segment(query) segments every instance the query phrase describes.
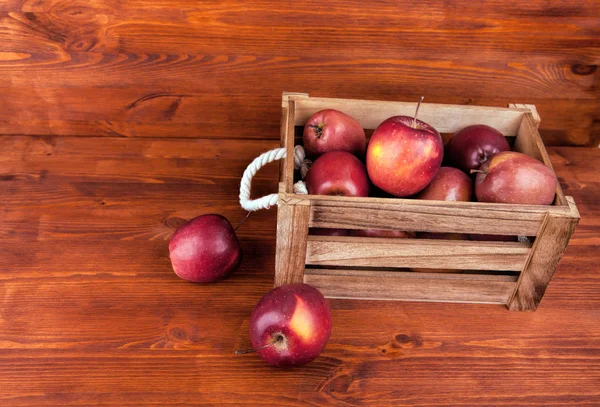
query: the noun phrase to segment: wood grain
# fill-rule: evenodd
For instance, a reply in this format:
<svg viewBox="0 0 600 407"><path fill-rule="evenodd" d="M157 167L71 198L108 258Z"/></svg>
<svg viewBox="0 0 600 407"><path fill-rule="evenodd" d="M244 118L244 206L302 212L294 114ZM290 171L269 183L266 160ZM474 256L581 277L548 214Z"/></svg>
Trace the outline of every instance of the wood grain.
<svg viewBox="0 0 600 407"><path fill-rule="evenodd" d="M506 106L507 102L535 104L544 119L540 130L545 141L552 144L595 145L600 140L598 84L600 6L595 1L555 2L536 0L528 3L487 0L473 4L435 0L422 1L417 8L411 2L379 0L369 3L337 0L326 5L314 0L295 5L266 0L255 2L220 1L198 2L183 0L176 3L160 0L125 2L114 0L7 0L0 5L0 106L0 132L6 134L150 137L278 138L279 98L283 90L306 92L316 96L382 100L416 101L424 93L428 102Z"/></svg>
<svg viewBox="0 0 600 407"><path fill-rule="evenodd" d="M566 248L573 233L579 221L579 214L573 204L574 216L571 218L559 218L548 216L543 223L539 234L531 250L531 256L520 275L517 285L508 305L510 310L535 310L542 298L548 284L553 276L555 268L562 256L563 248Z"/></svg>
<svg viewBox="0 0 600 407"><path fill-rule="evenodd" d="M516 136L523 117L528 110L516 108L473 106L460 106L444 104L421 103L419 111L419 118L436 128L441 133L453 133L458 131L470 124L480 123L496 128L506 136ZM309 98L298 98L295 104L296 108L294 117L296 126L304 126L310 117L319 111L329 108L340 110L348 114L357 120L364 129L374 130L382 122L391 116L398 115L413 116L417 103L362 100L351 100L347 99L311 97Z"/></svg>
<svg viewBox="0 0 600 407"><path fill-rule="evenodd" d="M431 202L415 204L405 203L401 200L381 199L387 203L361 201L359 207L354 203L337 199L328 200L315 196L312 202L311 210L310 227L336 228L347 229L390 229L393 223L395 229L410 231L444 233L486 233L504 235L515 235L536 236L544 216L545 212L522 212L507 210L493 210L457 205L453 202L447 205L443 203L436 204Z"/></svg>
<svg viewBox="0 0 600 407"><path fill-rule="evenodd" d="M272 286L275 263L276 210L254 213L239 231L246 259L231 279L212 285L189 284L177 278L170 268L166 238L186 219L205 212L223 213L236 225L245 215L237 203L240 173L257 152L278 146L277 141L152 139L99 137L0 137L0 337L0 406L117 406L278 405L285 406L362 405L395 406L412 405L445 406L449 405L594 406L599 398L600 284L597 273L600 220L599 149L553 148L548 152L566 194L574 196L583 217L536 313L511 313L504 306L380 301L330 300L335 330L323 355L304 368L285 370L269 368L256 355L236 356L233 351L249 346L248 323L253 306ZM255 194L277 192L277 165L262 170L252 187Z"/></svg>
<svg viewBox="0 0 600 407"><path fill-rule="evenodd" d="M358 267L379 267L448 269L493 270L520 271L523 267L530 251L530 244L506 242L500 243L483 242L417 239L362 238L342 236L308 236L306 260L306 265Z"/></svg>
<svg viewBox="0 0 600 407"><path fill-rule="evenodd" d="M306 269L304 276L304 282L315 286L328 298L339 298L369 300L376 300L435 301L477 303L506 304L516 285L516 277L510 276L459 275L453 274L431 273L395 272L314 269Z"/></svg>
<svg viewBox="0 0 600 407"><path fill-rule="evenodd" d="M277 243L275 275L275 280L274 284L276 287L284 284L297 283L302 282L303 273L307 249L307 241L310 211L310 203L308 202L295 204L291 205L284 202L279 202L277 210Z"/></svg>

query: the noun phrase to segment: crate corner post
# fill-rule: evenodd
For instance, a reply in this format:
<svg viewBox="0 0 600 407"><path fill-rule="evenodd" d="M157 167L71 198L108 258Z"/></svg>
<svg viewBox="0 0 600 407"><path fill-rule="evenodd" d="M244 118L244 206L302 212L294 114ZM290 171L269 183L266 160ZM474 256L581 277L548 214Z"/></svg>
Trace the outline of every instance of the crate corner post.
<svg viewBox="0 0 600 407"><path fill-rule="evenodd" d="M541 226L532 248L531 255L521 272L514 291L507 304L508 309L512 311L535 311L539 304L547 288L575 230L579 221L580 216L572 197L566 197L570 210L567 215L559 215L548 212Z"/></svg>
<svg viewBox="0 0 600 407"><path fill-rule="evenodd" d="M276 253L274 287L278 287L284 284L297 283L302 283L304 280L304 274L308 234L310 213L310 201L303 199L288 199L284 193L280 193L277 211L277 232Z"/></svg>

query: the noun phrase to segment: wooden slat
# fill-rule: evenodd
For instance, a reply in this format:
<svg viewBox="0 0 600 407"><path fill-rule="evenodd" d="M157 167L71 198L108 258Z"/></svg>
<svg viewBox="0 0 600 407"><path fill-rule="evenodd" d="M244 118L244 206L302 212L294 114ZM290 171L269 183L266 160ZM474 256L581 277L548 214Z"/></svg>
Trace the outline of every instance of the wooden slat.
<svg viewBox="0 0 600 407"><path fill-rule="evenodd" d="M304 282L318 288L328 298L345 298L383 300L427 301L463 302L474 303L494 303L505 304L515 287L516 276L489 276L428 273L366 271L305 269Z"/></svg>
<svg viewBox="0 0 600 407"><path fill-rule="evenodd" d="M507 136L515 136L519 128L523 114L528 111L524 109L516 109L489 107L453 105L422 103L419 112L419 118L436 128L440 133L453 133L471 124L486 124L497 129ZM373 101L326 98L309 98L296 100L296 106L295 125L304 125L311 116L318 111L328 108L338 109L355 118L366 129L374 129L383 121L391 116L402 115L413 116L417 102L395 102Z"/></svg>
<svg viewBox="0 0 600 407"><path fill-rule="evenodd" d="M183 87L175 85L158 89L149 85L131 85L126 87L94 86L88 83L66 88L49 87L49 80L42 84L36 83L33 94L29 85L22 87L0 85L0 97L9 100L0 111L0 133L41 135L56 134L72 136L108 136L121 135L130 137L215 138L261 138L278 139L280 133L278 119L280 115L281 89L294 89L310 91L316 96L346 97L397 101L417 101L421 94L402 92L392 95L378 90L360 91L352 87L340 90L311 84L294 84L282 83L279 89L259 89L247 94L240 94L234 91L225 94L209 89L194 91L194 85ZM572 99L525 99L535 104L543 120L540 131L546 145L587 145L595 140L600 142L600 134L593 120L600 120L600 100ZM499 97L494 95L477 97L471 94L462 96L456 93L449 95L439 95L432 91L426 93L428 102L463 104L503 107L515 99L510 95ZM93 94L94 104L84 103ZM237 107L237 114L232 114L231 107ZM209 111L210 115L198 114Z"/></svg>
<svg viewBox="0 0 600 407"><path fill-rule="evenodd" d="M283 202L279 202L277 210L277 248L275 264L275 286L279 286L285 284L302 282L305 261L308 230L308 226L310 211L310 206L308 202L291 205Z"/></svg>
<svg viewBox="0 0 600 407"><path fill-rule="evenodd" d="M536 309L539 304L561 258L579 221L580 217L572 198L568 197L568 203L574 214L571 218L556 218L549 215L546 219L532 249L532 256L521 273L518 283L508 305L510 310L525 310L532 311Z"/></svg>
<svg viewBox="0 0 600 407"><path fill-rule="evenodd" d="M535 236L547 211L552 210L568 216L568 212L558 207L531 207L519 212L511 205L502 210L498 207L482 209L472 205L430 201L425 202L419 201L367 198L362 199L337 197L304 196L304 199L312 199L310 227L318 227L352 229L396 229L412 231L444 232Z"/></svg>
<svg viewBox="0 0 600 407"><path fill-rule="evenodd" d="M327 236L308 236L306 260L307 265L362 267L379 267L449 269L520 271L523 267L531 249L530 244L513 242L484 242L419 239L399 239L343 237Z"/></svg>
<svg viewBox="0 0 600 407"><path fill-rule="evenodd" d="M284 135L285 139L286 157L284 162L286 175L284 183L285 181L286 192L289 193L293 192L294 174L294 147L295 149L294 140L294 119L296 102L285 97L283 103L286 103L286 99L288 99L286 113L286 131Z"/></svg>

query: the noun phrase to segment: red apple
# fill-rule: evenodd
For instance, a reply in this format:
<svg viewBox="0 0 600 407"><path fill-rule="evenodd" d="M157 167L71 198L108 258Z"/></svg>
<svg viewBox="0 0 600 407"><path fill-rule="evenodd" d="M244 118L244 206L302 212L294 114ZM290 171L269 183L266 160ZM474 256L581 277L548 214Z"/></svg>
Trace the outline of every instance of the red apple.
<svg viewBox="0 0 600 407"><path fill-rule="evenodd" d="M321 354L327 343L331 333L332 321L330 309L327 302L321 293L315 288L309 285L300 283L280 286L267 293L258 303L252 313L250 320L250 336L253 349L268 363L275 366L298 365L306 364Z"/></svg>
<svg viewBox="0 0 600 407"><path fill-rule="evenodd" d="M449 164L462 170L468 173L472 169L477 169L492 156L503 151L510 151L510 147L502 133L489 126L480 124L466 127L453 135L446 147L446 158Z"/></svg>
<svg viewBox="0 0 600 407"><path fill-rule="evenodd" d="M336 195L360 197L364 197L368 196L369 190L369 180L364 166L358 158L348 152L340 151L333 151L324 154L317 159L310 168L305 179L306 186L309 194L318 195Z"/></svg>
<svg viewBox="0 0 600 407"><path fill-rule="evenodd" d="M229 276L237 269L242 259L242 250L234 229L226 218L217 214L209 214L196 217L178 228L170 239L169 248L170 259L175 273L182 279L193 282L213 282Z"/></svg>
<svg viewBox="0 0 600 407"><path fill-rule="evenodd" d="M309 119L304 128L303 137L303 143L307 156L314 158L329 151L346 151L359 156L363 157L366 147L366 135L360 123L350 116L334 109L326 109L316 113Z"/></svg>
<svg viewBox="0 0 600 407"><path fill-rule="evenodd" d="M356 229L354 230L350 230L349 233L351 236L370 237L393 238L408 238L409 234L406 232L398 230L369 229Z"/></svg>
<svg viewBox="0 0 600 407"><path fill-rule="evenodd" d="M344 229L328 228L310 228L309 230L309 234L312 235L333 236L347 236L348 234L348 230Z"/></svg>
<svg viewBox="0 0 600 407"><path fill-rule="evenodd" d="M432 180L440 168L444 153L442 137L433 127L426 123L406 116L395 116L386 120L379 125L373 134L368 145L366 161L369 176L374 185L389 193L398 197L404 197L412 195L424 189Z"/></svg>
<svg viewBox="0 0 600 407"><path fill-rule="evenodd" d="M455 168L449 167L441 167L435 177L427 187L415 197L419 199L430 200L455 201L470 201L472 197L472 190L473 188L471 178L461 171Z"/></svg>
<svg viewBox="0 0 600 407"><path fill-rule="evenodd" d="M541 162L527 155L517 152L508 151L496 154L483 164L478 171L475 181L475 193L478 200L484 202L519 204L546 205L552 204L557 186L557 180L553 171Z"/></svg>

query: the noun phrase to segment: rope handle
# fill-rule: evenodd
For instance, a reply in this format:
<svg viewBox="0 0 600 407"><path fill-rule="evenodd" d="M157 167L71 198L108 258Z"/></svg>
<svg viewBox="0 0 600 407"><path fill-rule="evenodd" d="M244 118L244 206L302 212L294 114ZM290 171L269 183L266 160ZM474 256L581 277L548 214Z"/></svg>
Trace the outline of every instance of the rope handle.
<svg viewBox="0 0 600 407"><path fill-rule="evenodd" d="M239 200L242 208L248 211L256 211L260 209L268 209L272 206L277 204L278 200L278 194L271 194L252 200L250 199L250 195L252 179L256 174L258 170L269 163L286 157L286 148L276 148L262 154L253 160L248 166L244 172L241 180ZM306 159L306 155L303 146L297 145L294 149L294 168L300 171L303 180L308 172L311 162ZM307 194L308 192L303 181L298 181L294 186L294 193L299 194Z"/></svg>

